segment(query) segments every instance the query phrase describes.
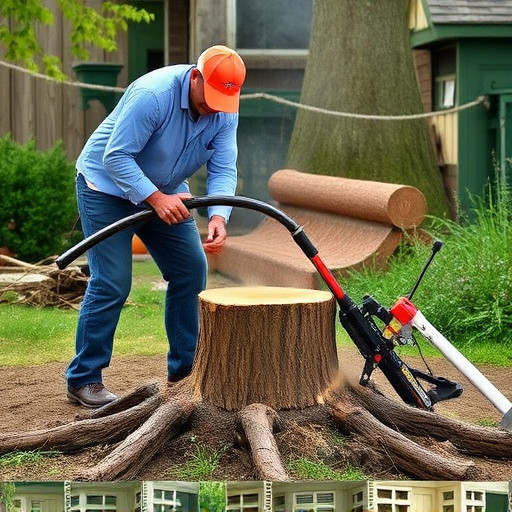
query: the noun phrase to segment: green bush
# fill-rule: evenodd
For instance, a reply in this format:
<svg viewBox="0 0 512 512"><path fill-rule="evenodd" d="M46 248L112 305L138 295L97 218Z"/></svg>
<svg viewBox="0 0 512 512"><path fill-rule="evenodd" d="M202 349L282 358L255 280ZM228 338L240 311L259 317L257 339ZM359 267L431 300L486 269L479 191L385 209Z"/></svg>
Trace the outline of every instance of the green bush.
<svg viewBox="0 0 512 512"><path fill-rule="evenodd" d="M70 231L77 213L74 186L75 173L73 164L67 160L60 142L46 152L36 151L34 141L21 145L12 141L9 136L0 137L0 246L6 247L22 260L32 262L57 254L63 249L65 242L65 233Z"/></svg>

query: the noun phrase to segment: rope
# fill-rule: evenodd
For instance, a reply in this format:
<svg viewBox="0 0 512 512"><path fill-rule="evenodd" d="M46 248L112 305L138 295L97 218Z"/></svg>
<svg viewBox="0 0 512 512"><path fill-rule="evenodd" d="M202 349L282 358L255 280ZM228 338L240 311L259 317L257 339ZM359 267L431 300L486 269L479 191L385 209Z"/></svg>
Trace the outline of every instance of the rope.
<svg viewBox="0 0 512 512"><path fill-rule="evenodd" d="M474 107L482 103L487 108L489 108L489 102L488 97L484 95L479 97L472 101L459 106L444 110L417 114L395 115L378 115L364 114L336 111L313 106L291 101L277 96L262 92L247 94L241 94L240 99L245 100L264 99L296 108L327 115L367 120L383 120L387 121L402 120L411 120L446 115ZM51 81L70 86L95 90L122 93L126 88L106 86L75 81L61 80L0 60L0 65L47 81Z"/></svg>
<svg viewBox="0 0 512 512"><path fill-rule="evenodd" d="M75 87L99 90L101 91L116 92L124 92L125 88L106 86L95 84L85 83L77 81L60 80L56 78L40 73L0 60L0 65L10 69L16 70L34 77L48 81L54 82Z"/></svg>
<svg viewBox="0 0 512 512"><path fill-rule="evenodd" d="M297 108L328 115L351 118L369 120L408 120L432 117L440 115L445 115L473 107L482 103L488 108L489 103L487 96L480 96L476 99L470 102L457 107L440 111L430 112L417 114L399 115L372 115L335 111L295 102L276 96L262 92L244 95L241 95L241 99L267 99L279 103Z"/></svg>

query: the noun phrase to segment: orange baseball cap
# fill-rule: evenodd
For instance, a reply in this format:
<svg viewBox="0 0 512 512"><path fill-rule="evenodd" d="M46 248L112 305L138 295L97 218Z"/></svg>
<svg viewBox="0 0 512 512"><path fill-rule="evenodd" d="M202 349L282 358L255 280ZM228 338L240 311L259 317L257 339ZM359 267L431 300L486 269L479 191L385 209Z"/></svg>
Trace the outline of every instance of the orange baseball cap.
<svg viewBox="0 0 512 512"><path fill-rule="evenodd" d="M239 55L233 50L227 47L220 45L215 45L204 51L200 56L197 62L197 67L204 79L204 94L207 105L212 109L223 112L234 113L238 112L241 87L244 81L246 73L246 69L243 61Z"/></svg>

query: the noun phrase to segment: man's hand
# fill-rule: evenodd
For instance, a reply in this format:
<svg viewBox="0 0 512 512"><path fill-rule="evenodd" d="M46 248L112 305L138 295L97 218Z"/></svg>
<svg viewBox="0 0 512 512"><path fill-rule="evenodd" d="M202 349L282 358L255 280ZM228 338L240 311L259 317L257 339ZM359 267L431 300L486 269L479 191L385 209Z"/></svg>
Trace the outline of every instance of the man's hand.
<svg viewBox="0 0 512 512"><path fill-rule="evenodd" d="M220 253L224 245L227 235L224 218L221 216L215 215L211 217L208 226L208 234L206 238L203 243L203 247L206 253L212 254L216 254Z"/></svg>
<svg viewBox="0 0 512 512"><path fill-rule="evenodd" d="M165 194L159 191L157 191L146 198L146 202L152 207L157 214L159 218L168 224L176 224L190 217L190 212L183 203L182 200L192 197L191 194L185 193L172 194L172 195Z"/></svg>

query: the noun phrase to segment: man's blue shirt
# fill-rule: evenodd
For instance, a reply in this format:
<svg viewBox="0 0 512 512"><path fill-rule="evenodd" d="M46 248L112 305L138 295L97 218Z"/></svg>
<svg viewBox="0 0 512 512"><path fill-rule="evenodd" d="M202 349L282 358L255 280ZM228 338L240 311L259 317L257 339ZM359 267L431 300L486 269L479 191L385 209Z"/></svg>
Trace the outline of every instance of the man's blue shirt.
<svg viewBox="0 0 512 512"><path fill-rule="evenodd" d="M113 111L100 125L90 137L77 160L77 168L91 187L108 194L128 199L137 205L158 189L167 194L189 191L186 180L205 163L207 167L207 193L211 195L231 195L235 194L237 177L236 162L237 157L236 134L239 114L219 113L201 116L195 121L190 110L189 97L191 65L176 65L158 69L139 78L128 87ZM222 215L227 221L231 208L220 206L209 207L209 215Z"/></svg>

